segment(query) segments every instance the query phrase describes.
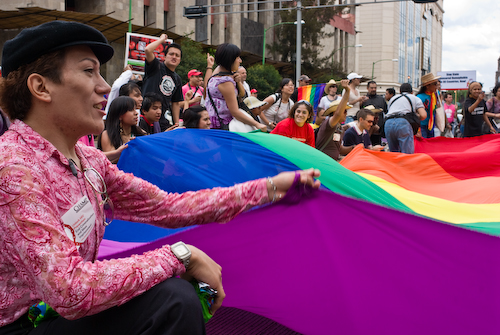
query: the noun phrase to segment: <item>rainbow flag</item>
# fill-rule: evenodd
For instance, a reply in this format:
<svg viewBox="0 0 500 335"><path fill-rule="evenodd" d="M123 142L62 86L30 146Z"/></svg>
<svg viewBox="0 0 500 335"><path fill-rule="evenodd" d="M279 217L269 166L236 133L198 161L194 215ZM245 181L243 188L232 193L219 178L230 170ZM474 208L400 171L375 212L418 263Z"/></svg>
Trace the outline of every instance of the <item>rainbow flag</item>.
<svg viewBox="0 0 500 335"><path fill-rule="evenodd" d="M474 139L475 143L456 140L457 150L439 151L433 141L418 142L418 150L429 148L429 152L412 155L368 151L359 146L339 164L314 148L285 137L260 133L236 133L214 130L185 129L136 138L122 154L118 167L147 180L170 192L181 192L219 186L230 186L236 183L274 175L280 172L313 167L321 170L322 189L315 191L302 187L293 187L282 201L244 213L225 225L213 224L177 229L165 229L132 222L116 221L107 227L100 253L101 258L126 257L181 240L199 247L222 266L226 297L223 306L236 308L264 316L302 334L330 334L333 328L338 334L493 334L498 332L500 321L496 312L500 307L500 292L496 289L500 275L496 265L500 247L500 197L496 188L500 180L500 159L491 154L499 145L500 135Z"/></svg>
<svg viewBox="0 0 500 335"><path fill-rule="evenodd" d="M308 85L300 87L298 87L298 100L306 100L310 102L313 107L314 113L316 113L318 105L322 96L323 96L324 91L326 84L311 84L313 85Z"/></svg>

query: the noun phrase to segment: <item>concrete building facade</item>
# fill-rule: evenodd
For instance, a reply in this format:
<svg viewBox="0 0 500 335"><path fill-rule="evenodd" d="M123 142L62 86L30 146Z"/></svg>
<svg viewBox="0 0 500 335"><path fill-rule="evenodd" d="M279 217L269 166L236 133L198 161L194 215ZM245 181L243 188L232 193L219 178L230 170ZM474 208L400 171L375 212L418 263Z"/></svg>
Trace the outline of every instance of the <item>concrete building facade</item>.
<svg viewBox="0 0 500 335"><path fill-rule="evenodd" d="M44 8L49 10L70 11L103 15L125 22L129 20L129 3L132 4L131 18L134 25L150 27L172 32L182 36L187 35L194 40L208 44L217 45L225 42L229 42L240 46L242 50L258 55L262 55L263 45L263 35L267 29L280 22L280 16L278 11L272 11L280 5L256 0L192 0L188 1L172 0L18 0L3 0L0 4L0 10L17 10L17 8L34 7ZM334 36L323 41L324 47L317 50L321 57L330 56L335 51L333 61L339 64L341 69L346 72L354 71L356 67L356 59L354 49L347 47L355 44L356 40L354 6L331 19L330 24L325 27L325 32L332 32ZM111 43L116 51L114 59L102 68L102 74L108 81L112 81L119 76L123 68L124 45L119 43ZM209 13L226 12L228 14L213 15L198 19L188 19L183 16L184 7L195 5L230 5L209 7ZM19 31L1 31L0 36L0 44L16 35ZM266 44L272 44L275 38L274 29L268 29L266 36ZM267 52L265 57L273 60L273 55ZM343 0L334 0L338 5ZM350 3L355 3L355 0L346 0ZM261 12L252 12L256 10L268 10ZM247 11L244 13L234 13L232 12ZM245 3L237 6L236 3Z"/></svg>
<svg viewBox="0 0 500 335"><path fill-rule="evenodd" d="M398 87L403 83L409 82L416 89L421 85L420 79L422 75L430 72L434 73L441 71L442 55L443 0L429 4L417 4L411 1L401 2L391 2L359 6L357 9L356 26L357 31L356 42L362 44L363 48L356 48L357 67L356 72L371 79L372 75L379 86L379 93L390 87Z"/></svg>

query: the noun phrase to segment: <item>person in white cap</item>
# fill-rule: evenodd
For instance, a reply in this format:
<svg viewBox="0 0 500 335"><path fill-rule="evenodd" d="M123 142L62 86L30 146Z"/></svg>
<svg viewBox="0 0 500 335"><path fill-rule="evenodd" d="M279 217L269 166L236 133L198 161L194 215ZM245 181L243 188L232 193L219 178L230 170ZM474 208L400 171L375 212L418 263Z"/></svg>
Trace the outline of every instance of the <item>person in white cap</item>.
<svg viewBox="0 0 500 335"><path fill-rule="evenodd" d="M349 81L350 93L349 98L349 102L353 107L348 112L347 117L345 122L348 123L354 121L355 116L360 108L360 104L369 98L365 96L361 96L357 88L360 85L362 76L356 73L352 72L346 77ZM344 95L345 91L344 89L341 95Z"/></svg>

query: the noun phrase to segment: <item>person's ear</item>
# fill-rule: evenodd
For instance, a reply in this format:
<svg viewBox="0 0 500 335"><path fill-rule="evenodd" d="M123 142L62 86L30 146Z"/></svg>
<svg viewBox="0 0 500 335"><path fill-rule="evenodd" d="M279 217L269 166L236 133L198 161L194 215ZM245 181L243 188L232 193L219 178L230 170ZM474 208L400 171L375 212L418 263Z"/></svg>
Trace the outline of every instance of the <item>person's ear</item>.
<svg viewBox="0 0 500 335"><path fill-rule="evenodd" d="M50 103L52 99L50 92L49 84L47 79L43 76L37 73L32 73L27 80L27 86L31 93L34 98L47 103Z"/></svg>

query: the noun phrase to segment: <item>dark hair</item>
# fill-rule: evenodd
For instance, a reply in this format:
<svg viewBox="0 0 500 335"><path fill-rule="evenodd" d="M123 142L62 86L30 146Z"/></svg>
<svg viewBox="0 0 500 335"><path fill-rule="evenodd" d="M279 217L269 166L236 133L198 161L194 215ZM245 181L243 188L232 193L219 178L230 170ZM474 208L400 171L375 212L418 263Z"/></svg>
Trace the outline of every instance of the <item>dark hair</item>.
<svg viewBox="0 0 500 335"><path fill-rule="evenodd" d="M448 92L444 92L444 96L445 100L447 97L452 95L452 94Z"/></svg>
<svg viewBox="0 0 500 335"><path fill-rule="evenodd" d="M394 88L387 88L386 90L389 94L394 95L396 94L396 92Z"/></svg>
<svg viewBox="0 0 500 335"><path fill-rule="evenodd" d="M277 93L281 93L284 86L288 85L291 81L293 84L293 80L289 78L283 78L281 82L280 83L279 87L276 92Z"/></svg>
<svg viewBox="0 0 500 335"><path fill-rule="evenodd" d="M119 90L119 96L128 96L132 93L137 90L140 92L141 92L141 90L137 83L132 81L129 81L129 82L121 86Z"/></svg>
<svg viewBox="0 0 500 335"><path fill-rule="evenodd" d="M362 109L359 109L356 115L357 120L360 120L358 119L363 118L365 120L368 115L375 116L375 114L374 112L370 110L365 108L360 108Z"/></svg>
<svg viewBox="0 0 500 335"><path fill-rule="evenodd" d="M313 109L311 105L308 101L304 100L300 100L293 105L289 112L288 117L294 119L295 112L300 105L305 105L309 113L308 118L306 121L307 122L311 122L313 117Z"/></svg>
<svg viewBox="0 0 500 335"><path fill-rule="evenodd" d="M198 128L199 122L201 118L201 112L206 111L206 108L200 105L196 105L185 110L183 118L184 122L184 126L187 128Z"/></svg>
<svg viewBox="0 0 500 335"><path fill-rule="evenodd" d="M367 82L367 87L368 87L372 84L378 85L377 84L375 81L372 80Z"/></svg>
<svg viewBox="0 0 500 335"><path fill-rule="evenodd" d="M131 98L127 96L119 96L112 101L109 108L106 120L106 130L112 146L116 149L122 145L122 141L120 131L121 128L120 123L120 117L129 111L135 110L135 101ZM143 130L136 125L132 125L131 133L137 136L145 135ZM99 136L98 143L98 147L101 147L101 136Z"/></svg>
<svg viewBox="0 0 500 335"><path fill-rule="evenodd" d="M6 78L1 78L0 83L0 105L4 111L12 121L17 119L24 120L32 106L32 95L27 85L27 79L31 74L36 73L41 75L55 83L61 84L61 70L65 62L66 56L65 48L42 56L33 62L25 65L20 66L17 70L11 71Z"/></svg>
<svg viewBox="0 0 500 335"><path fill-rule="evenodd" d="M238 56L239 58L241 51L236 45L229 43L223 43L218 46L215 53L215 63L223 67L229 71L232 71L231 67Z"/></svg>
<svg viewBox="0 0 500 335"><path fill-rule="evenodd" d="M155 102L159 102L163 103L163 100L161 96L157 93L153 92L150 92L145 94L141 108L141 112L145 111L146 112L148 111ZM162 109L163 111L163 106Z"/></svg>
<svg viewBox="0 0 500 335"><path fill-rule="evenodd" d="M182 49L180 45L176 43L173 43L169 44L165 50L165 55L167 54L170 48L175 48L179 50L181 54L181 58L182 56Z"/></svg>
<svg viewBox="0 0 500 335"><path fill-rule="evenodd" d="M500 83L497 83L494 87L492 91L493 96L496 96L497 93L500 88Z"/></svg>
<svg viewBox="0 0 500 335"><path fill-rule="evenodd" d="M413 89L411 84L409 83L403 83L400 87L400 93L413 93Z"/></svg>

